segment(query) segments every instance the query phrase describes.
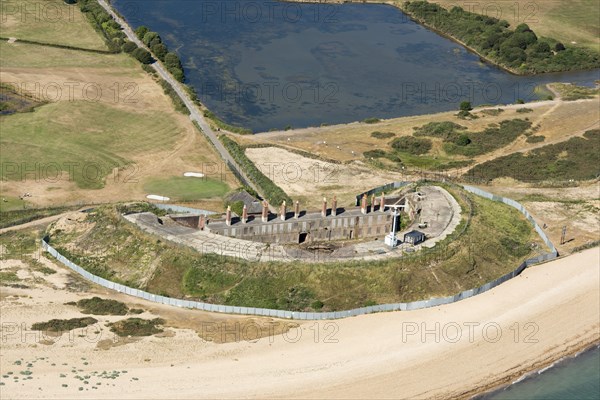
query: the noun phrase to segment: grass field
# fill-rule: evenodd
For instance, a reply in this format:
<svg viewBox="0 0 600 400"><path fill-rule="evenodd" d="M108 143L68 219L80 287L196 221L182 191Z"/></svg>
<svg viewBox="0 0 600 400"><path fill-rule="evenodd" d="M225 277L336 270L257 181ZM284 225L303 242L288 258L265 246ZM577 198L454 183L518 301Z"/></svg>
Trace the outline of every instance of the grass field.
<svg viewBox="0 0 600 400"><path fill-rule="evenodd" d="M168 178L154 178L148 181L144 185L144 189L150 194L157 194L162 196L166 196L174 200L181 201L191 201L216 197L222 197L229 190L229 186L224 182L216 180L203 178L181 177L172 177Z"/></svg>
<svg viewBox="0 0 600 400"><path fill-rule="evenodd" d="M181 176L184 172L200 170L205 163L219 163L219 158L187 118L174 110L171 100L156 81L142 69L138 62L126 54L102 54L23 43L9 43L2 41L0 45L0 82L21 88L29 94L47 103L30 112L0 117L3 167L0 192L3 197L15 197L26 192L33 194L28 200L32 206L42 207L78 203L92 203L145 198L144 182L166 176ZM3 35L11 36L15 32L44 33L56 43L80 47L93 47L89 38L95 38L100 49L104 46L100 36L80 13L78 5L68 9L78 22L52 32L56 26L41 22L36 24L8 17L3 27ZM30 35L28 39L42 41L39 37ZM55 0L43 4L63 3Z"/></svg>
<svg viewBox="0 0 600 400"><path fill-rule="evenodd" d="M242 260L214 255L202 255L190 249L176 246L145 234L116 215L113 208L105 207L99 209L82 224L69 233L63 231L59 224L49 230L52 245L91 272L159 294L237 305L300 310L336 310L363 306L367 304L407 301L452 294L481 284L514 269L524 258L531 255L532 243L541 244L533 229L520 213L510 207L466 194L474 206L474 215L464 234L442 242L432 251L421 253L415 257L368 263L360 262L343 262L328 264L272 263L253 263ZM449 189L457 195L465 213L469 214L470 206L457 189ZM466 225L464 220L456 232Z"/></svg>
<svg viewBox="0 0 600 400"><path fill-rule="evenodd" d="M2 17L0 21L0 37L11 37L47 43L67 45L99 50L107 50L103 40L94 30L90 29L89 23L84 15L82 15L77 4L69 5L62 0L2 0Z"/></svg>

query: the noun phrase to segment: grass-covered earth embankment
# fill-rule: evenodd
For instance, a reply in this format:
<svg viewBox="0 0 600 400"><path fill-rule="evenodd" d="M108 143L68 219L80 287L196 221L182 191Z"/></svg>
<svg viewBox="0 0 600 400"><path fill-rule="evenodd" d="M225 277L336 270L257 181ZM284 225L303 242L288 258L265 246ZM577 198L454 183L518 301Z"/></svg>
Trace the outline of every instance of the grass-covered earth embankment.
<svg viewBox="0 0 600 400"><path fill-rule="evenodd" d="M433 250L427 250L410 257L374 262L345 262L314 264L268 262L262 263L248 262L242 259L206 254L202 255L191 249L177 246L157 237L145 234L122 218L113 206L102 206L75 225L63 227L60 221L48 230L51 245L68 258L94 274L157 294L222 304L294 310L341 310L381 303L406 302L454 294L466 289L476 287L515 269L521 261L533 255L533 248L541 248L540 241L530 225L519 212L505 205L480 198L456 188L449 188L463 208L465 217L454 236L437 245ZM473 216L467 224L467 217L472 206Z"/></svg>

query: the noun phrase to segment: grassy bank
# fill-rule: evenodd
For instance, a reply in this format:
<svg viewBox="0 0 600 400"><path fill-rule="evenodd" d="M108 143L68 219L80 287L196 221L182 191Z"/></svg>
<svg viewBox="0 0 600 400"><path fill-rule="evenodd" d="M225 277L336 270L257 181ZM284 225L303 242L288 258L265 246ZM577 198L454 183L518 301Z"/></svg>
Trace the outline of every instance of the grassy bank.
<svg viewBox="0 0 600 400"><path fill-rule="evenodd" d="M531 74L592 69L600 67L600 54L591 50L560 42L552 38L539 38L527 24L523 23L512 26L508 21L490 17L466 11L460 7L456 6L448 10L439 5L425 1L408 1L402 4L401 9L420 23L458 41L471 49L487 60L515 74Z"/></svg>
<svg viewBox="0 0 600 400"><path fill-rule="evenodd" d="M254 263L235 258L200 254L191 249L177 246L144 233L118 216L113 207L100 208L88 217L88 222L69 234L53 229L49 231L52 245L91 272L141 288L150 292L175 297L225 304L296 310L339 310L379 303L404 302L448 295L483 284L512 270L524 259L531 255L531 243L539 243L539 239L522 215L508 206L483 199L456 189L451 189L467 214L471 203L473 215L469 223L464 220L456 231L463 233L415 256L375 262L344 262L320 264L280 263L276 262Z"/></svg>

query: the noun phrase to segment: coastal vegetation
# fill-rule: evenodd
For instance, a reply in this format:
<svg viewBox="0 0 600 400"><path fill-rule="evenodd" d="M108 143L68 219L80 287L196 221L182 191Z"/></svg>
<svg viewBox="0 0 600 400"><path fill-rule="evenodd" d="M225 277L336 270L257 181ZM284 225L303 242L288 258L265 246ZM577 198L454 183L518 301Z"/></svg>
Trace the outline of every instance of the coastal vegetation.
<svg viewBox="0 0 600 400"><path fill-rule="evenodd" d="M519 212L503 204L483 199L453 187L447 187L460 203L463 210L463 219L456 232L432 249L426 249L415 255L367 263L356 261L342 261L330 263L317 263L251 262L241 257L226 257L213 254L201 254L190 248L179 246L143 232L123 219L113 206L101 206L88 216L87 221L70 233L52 229L48 231L51 245L67 257L94 274L104 270L103 276L156 294L222 304L296 310L340 310L372 304L411 301L437 296L443 296L480 285L514 269L524 259L531 255L532 247L543 246L529 223Z"/></svg>
<svg viewBox="0 0 600 400"><path fill-rule="evenodd" d="M583 137L574 137L566 141L541 147L530 151L526 154L520 152L497 158L475 166L467 173L467 177L482 180L491 180L501 177L508 177L527 182L534 181L541 182L545 181L588 180L595 179L600 176L600 167L597 162L600 151L600 130L596 129L585 132Z"/></svg>
<svg viewBox="0 0 600 400"><path fill-rule="evenodd" d="M449 10L439 5L425 1L408 1L403 4L402 9L419 22L457 40L476 51L483 57L498 65L518 74L530 74L600 68L600 54L589 49L565 44L551 38L539 38L527 24L522 23L512 28L508 21L466 11L457 5Z"/></svg>
<svg viewBox="0 0 600 400"><path fill-rule="evenodd" d="M84 318L60 319L53 319L46 322L40 322L32 324L31 328L32 330L50 332L54 332L58 333L80 328L84 328L88 326L93 325L99 321L91 317L82 317Z"/></svg>

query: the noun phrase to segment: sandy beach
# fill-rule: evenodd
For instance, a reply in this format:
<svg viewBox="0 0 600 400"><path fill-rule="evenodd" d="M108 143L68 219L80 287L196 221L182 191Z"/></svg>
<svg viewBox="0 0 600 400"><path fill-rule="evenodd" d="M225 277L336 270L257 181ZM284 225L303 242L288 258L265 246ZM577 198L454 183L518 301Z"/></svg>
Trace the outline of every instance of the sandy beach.
<svg viewBox="0 0 600 400"><path fill-rule="evenodd" d="M58 273L28 289L2 288L1 314L2 320L0 367L3 376L0 397L6 399L59 398L355 398L454 398L467 397L479 391L516 380L526 371L541 368L600 339L600 248L596 248L528 269L521 276L479 296L446 306L409 312L385 313L334 321L317 321L291 325L287 334L267 336L250 342L243 339L251 336L247 318L183 310L143 302L93 287L79 291L67 290L70 272L55 265ZM92 329L71 331L59 337L52 337L26 330L32 323L57 318L82 317L77 308L63 304L68 301L91 297L91 293L117 299L147 310L141 317L162 316L169 326L164 334L143 338L116 338L104 324L124 317L96 316L99 321ZM202 339L198 333L207 333L219 323L227 323L226 343L220 344ZM20 261L2 261L2 267L13 266ZM24 269L18 274L25 279L28 272ZM85 377L86 384L75 376Z"/></svg>

